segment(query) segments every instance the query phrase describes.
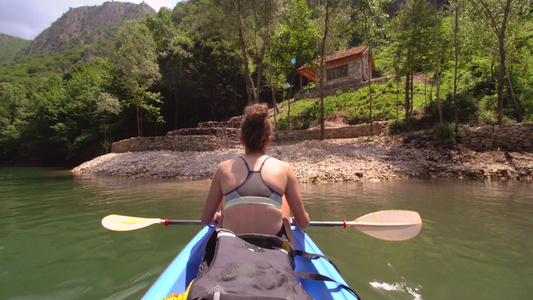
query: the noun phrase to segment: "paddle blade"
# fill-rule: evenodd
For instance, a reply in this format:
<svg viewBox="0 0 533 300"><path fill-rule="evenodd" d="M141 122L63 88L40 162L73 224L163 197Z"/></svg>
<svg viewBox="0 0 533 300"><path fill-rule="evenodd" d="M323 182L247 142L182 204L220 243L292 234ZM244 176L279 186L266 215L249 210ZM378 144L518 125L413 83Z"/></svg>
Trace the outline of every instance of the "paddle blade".
<svg viewBox="0 0 533 300"><path fill-rule="evenodd" d="M422 221L420 216L416 211L398 210L385 210L365 215L351 222L347 222L348 225L353 227L366 234L379 239L391 241L401 241L410 239L418 235L422 228ZM360 223L357 225L352 225L349 223Z"/></svg>
<svg viewBox="0 0 533 300"><path fill-rule="evenodd" d="M119 215L112 214L107 216L102 219L102 226L109 230L116 231L130 231L139 229L147 227L156 224L163 224L165 220L153 218L144 218L134 217Z"/></svg>

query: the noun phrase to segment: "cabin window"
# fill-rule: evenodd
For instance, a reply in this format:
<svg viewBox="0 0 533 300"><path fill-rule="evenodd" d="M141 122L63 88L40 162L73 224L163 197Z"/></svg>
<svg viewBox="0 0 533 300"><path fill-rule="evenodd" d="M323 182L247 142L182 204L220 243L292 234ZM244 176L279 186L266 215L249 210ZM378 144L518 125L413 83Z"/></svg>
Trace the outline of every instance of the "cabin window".
<svg viewBox="0 0 533 300"><path fill-rule="evenodd" d="M327 71L327 79L330 80L348 76L348 65L346 65L344 66L328 70Z"/></svg>

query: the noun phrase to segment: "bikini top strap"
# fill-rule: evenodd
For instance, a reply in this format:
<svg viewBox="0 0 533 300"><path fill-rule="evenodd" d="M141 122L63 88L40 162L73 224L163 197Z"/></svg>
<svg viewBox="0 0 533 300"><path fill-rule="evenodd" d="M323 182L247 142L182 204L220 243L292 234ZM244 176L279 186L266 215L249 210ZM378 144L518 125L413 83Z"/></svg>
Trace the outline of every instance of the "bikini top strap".
<svg viewBox="0 0 533 300"><path fill-rule="evenodd" d="M249 166L244 157L240 156L240 157L243 161L248 171L249 173L250 171L250 170Z"/></svg>
<svg viewBox="0 0 533 300"><path fill-rule="evenodd" d="M262 163L260 167L259 172L261 172L263 167L265 163L270 157L268 156Z"/></svg>
<svg viewBox="0 0 533 300"><path fill-rule="evenodd" d="M250 171L251 173L251 169L250 169L248 164L244 157L240 156L240 157L243 161L249 173ZM262 163L260 167L259 172L261 172L263 167L265 163L270 157L268 156Z"/></svg>

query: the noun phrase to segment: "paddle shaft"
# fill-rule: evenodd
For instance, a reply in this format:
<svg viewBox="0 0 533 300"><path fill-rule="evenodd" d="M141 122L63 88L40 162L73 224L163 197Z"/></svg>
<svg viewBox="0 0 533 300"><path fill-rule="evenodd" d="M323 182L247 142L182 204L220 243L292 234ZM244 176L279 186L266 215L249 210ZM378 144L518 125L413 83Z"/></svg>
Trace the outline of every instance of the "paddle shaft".
<svg viewBox="0 0 533 300"><path fill-rule="evenodd" d="M170 220L166 219L168 220L162 220L161 224L170 225L202 225L202 222L199 220Z"/></svg>
<svg viewBox="0 0 533 300"><path fill-rule="evenodd" d="M410 226L414 224L412 223L389 223L367 222L356 222L350 221L352 222L344 221L311 221L308 226L319 226L326 227L343 226L343 227L350 226L369 226L384 227L388 227L392 226L394 227L399 226L397 227L404 226Z"/></svg>
<svg viewBox="0 0 533 300"><path fill-rule="evenodd" d="M347 222L339 221L310 221L309 226L333 227L338 226L375 226L379 227L379 226L383 227L394 226L409 226L413 223L387 223L365 222L351 222L345 221ZM171 225L202 225L201 220L165 220L161 219L160 224Z"/></svg>

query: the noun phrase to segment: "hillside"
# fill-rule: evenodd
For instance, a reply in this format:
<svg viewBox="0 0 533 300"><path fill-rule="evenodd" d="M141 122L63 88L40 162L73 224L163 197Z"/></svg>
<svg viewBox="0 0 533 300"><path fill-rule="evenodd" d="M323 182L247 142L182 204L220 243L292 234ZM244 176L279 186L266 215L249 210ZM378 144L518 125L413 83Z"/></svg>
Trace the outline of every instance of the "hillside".
<svg viewBox="0 0 533 300"><path fill-rule="evenodd" d="M156 13L155 10L145 3L138 4L119 2L106 2L101 5L95 6L86 6L75 8L71 8L33 40L28 50L28 54L44 50L54 53L64 52L70 50L83 46L98 43L99 41L112 38L119 28L122 23L127 20L138 20L149 14Z"/></svg>
<svg viewBox="0 0 533 300"><path fill-rule="evenodd" d="M22 52L26 48L30 45L31 41L12 36L0 33L0 66L4 66L10 64L14 59L17 54Z"/></svg>

